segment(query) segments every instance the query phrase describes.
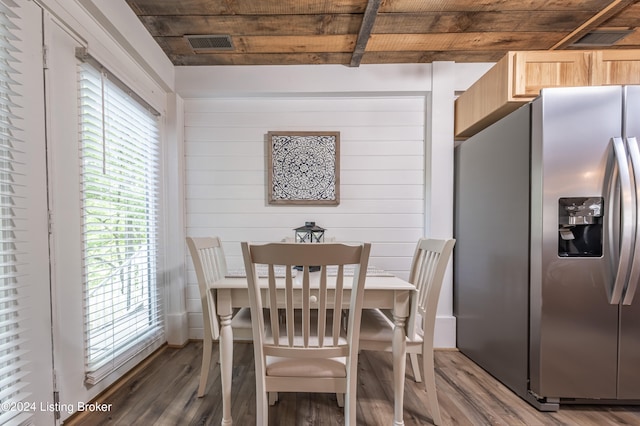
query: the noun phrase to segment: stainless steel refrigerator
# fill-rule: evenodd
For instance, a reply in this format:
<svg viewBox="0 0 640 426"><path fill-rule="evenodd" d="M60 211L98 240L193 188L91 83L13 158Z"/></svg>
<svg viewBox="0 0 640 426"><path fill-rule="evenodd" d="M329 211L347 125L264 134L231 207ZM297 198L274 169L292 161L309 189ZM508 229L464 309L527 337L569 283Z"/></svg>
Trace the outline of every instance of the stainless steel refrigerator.
<svg viewBox="0 0 640 426"><path fill-rule="evenodd" d="M455 158L455 200L454 313L457 318L457 345L463 353L540 410L556 410L560 404L581 402L640 403L640 228L638 208L640 201L640 86L605 86L599 87L543 89L539 97L457 146Z"/></svg>

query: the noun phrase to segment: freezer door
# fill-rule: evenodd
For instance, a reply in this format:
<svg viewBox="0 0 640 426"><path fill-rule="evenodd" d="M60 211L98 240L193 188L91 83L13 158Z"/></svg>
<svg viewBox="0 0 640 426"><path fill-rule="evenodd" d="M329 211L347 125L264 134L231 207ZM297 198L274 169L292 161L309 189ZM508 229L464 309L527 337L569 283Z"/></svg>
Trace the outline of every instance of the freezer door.
<svg viewBox="0 0 640 426"><path fill-rule="evenodd" d="M626 293L625 304L621 307L620 328L620 350L618 380L618 399L640 399L640 292L637 287L633 299ZM633 138L640 142L640 86L625 86L624 133L623 135L627 141ZM636 179L636 186L640 185ZM640 259L635 259L636 264ZM636 245L640 244L637 240Z"/></svg>
<svg viewBox="0 0 640 426"><path fill-rule="evenodd" d="M457 239L454 260L454 310L457 320L457 347L466 355L519 395L526 398L528 386L528 324L529 285L528 276L529 252L530 118L530 106L526 105L475 135L456 149L455 201L456 206L454 235Z"/></svg>
<svg viewBox="0 0 640 426"><path fill-rule="evenodd" d="M596 250L587 256L562 256L559 247L565 231L575 232L584 222L574 221L575 228L560 224L561 208L567 208L566 199L603 199L605 208L602 220L607 220L608 193L603 189L607 167L612 161L611 137L622 137L622 87L597 87L546 89L533 104L532 113L531 276L530 381L530 389L538 396L556 398L616 398L618 346L618 324L619 306L608 302L608 293L613 281L610 247L603 243L603 254L598 256ZM601 229L603 242L609 237L607 227Z"/></svg>

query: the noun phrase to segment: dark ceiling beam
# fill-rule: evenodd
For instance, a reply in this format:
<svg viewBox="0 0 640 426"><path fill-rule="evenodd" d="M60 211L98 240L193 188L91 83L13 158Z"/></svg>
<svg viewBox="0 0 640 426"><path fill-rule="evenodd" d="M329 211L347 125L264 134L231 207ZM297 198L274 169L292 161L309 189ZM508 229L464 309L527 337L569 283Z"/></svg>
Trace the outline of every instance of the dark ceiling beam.
<svg viewBox="0 0 640 426"><path fill-rule="evenodd" d="M634 2L634 0L615 0L610 2L607 6L591 18L585 22L553 46L548 50L564 49L581 38L592 30L596 28L608 19L620 12Z"/></svg>
<svg viewBox="0 0 640 426"><path fill-rule="evenodd" d="M376 19L381 2L381 0L369 0L365 10L362 22L350 64L351 67L357 67L359 66L363 56Z"/></svg>

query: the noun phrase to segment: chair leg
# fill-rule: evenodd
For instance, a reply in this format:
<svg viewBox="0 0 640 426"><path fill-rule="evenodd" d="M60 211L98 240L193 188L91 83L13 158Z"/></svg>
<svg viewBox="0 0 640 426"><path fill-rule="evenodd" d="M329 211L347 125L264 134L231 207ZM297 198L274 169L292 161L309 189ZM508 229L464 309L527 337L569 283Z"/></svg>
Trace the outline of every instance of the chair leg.
<svg viewBox="0 0 640 426"><path fill-rule="evenodd" d="M355 392L348 392L346 395L342 394L345 398L344 405L344 411L345 419L344 426L357 426L356 417L357 406L356 403Z"/></svg>
<svg viewBox="0 0 640 426"><path fill-rule="evenodd" d="M344 407L345 403L345 395L341 393L336 393L337 401L338 406L342 408Z"/></svg>
<svg viewBox="0 0 640 426"><path fill-rule="evenodd" d="M409 355L411 363L412 370L414 374L414 378L416 382L420 383L422 380L419 365L418 358L418 354L414 353L410 353Z"/></svg>
<svg viewBox="0 0 640 426"><path fill-rule="evenodd" d="M433 350L423 352L422 356L423 360L423 367L425 378L424 377L425 389L426 389L432 416L434 424L437 425L443 424L440 413L436 390L435 379L435 371Z"/></svg>
<svg viewBox="0 0 640 426"><path fill-rule="evenodd" d="M256 399L256 408L257 406L256 415L256 426L268 426L269 414L268 407L269 407L268 403L270 398L270 393L263 393L261 397L260 394L257 394Z"/></svg>
<svg viewBox="0 0 640 426"><path fill-rule="evenodd" d="M206 388L209 372L211 362L212 352L212 340L209 336L207 339L206 334L203 343L203 351L201 369L200 377L200 381L197 396L200 398L204 396Z"/></svg>
<svg viewBox="0 0 640 426"><path fill-rule="evenodd" d="M270 392L268 393L269 399L269 406L273 406L278 400L278 392Z"/></svg>

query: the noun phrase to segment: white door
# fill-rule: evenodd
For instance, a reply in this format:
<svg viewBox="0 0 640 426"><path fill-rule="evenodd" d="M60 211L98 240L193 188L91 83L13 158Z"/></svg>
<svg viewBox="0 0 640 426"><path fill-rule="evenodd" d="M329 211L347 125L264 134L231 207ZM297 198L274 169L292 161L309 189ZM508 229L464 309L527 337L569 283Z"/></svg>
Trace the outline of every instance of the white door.
<svg viewBox="0 0 640 426"><path fill-rule="evenodd" d="M0 76L1 121L0 128L0 201L2 212L0 223L0 256L2 260L0 280L0 369L2 376L0 391L0 424L23 424L55 425L52 357L49 258L47 218L47 186L42 34L42 9L33 2L6 2L2 0L0 6L3 45ZM7 42L15 46L16 50L4 49ZM8 52L15 60L5 59Z"/></svg>
<svg viewBox="0 0 640 426"><path fill-rule="evenodd" d="M150 231L157 220L157 191L147 190L155 184L156 161L158 134L156 117L140 106L132 108L132 97L116 83L118 79L107 71L109 62L100 67L93 58L81 55L82 61L76 57L85 41L78 39L74 30L45 17L45 41L48 53L46 79L49 181L49 201L51 237L54 366L62 420L71 415L82 402L89 402L165 341L155 281L157 236ZM129 217L120 213L129 207ZM144 171L146 180L136 179Z"/></svg>

